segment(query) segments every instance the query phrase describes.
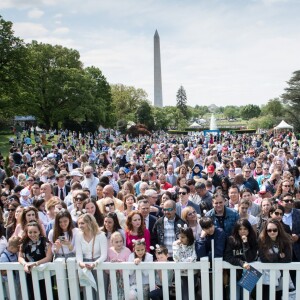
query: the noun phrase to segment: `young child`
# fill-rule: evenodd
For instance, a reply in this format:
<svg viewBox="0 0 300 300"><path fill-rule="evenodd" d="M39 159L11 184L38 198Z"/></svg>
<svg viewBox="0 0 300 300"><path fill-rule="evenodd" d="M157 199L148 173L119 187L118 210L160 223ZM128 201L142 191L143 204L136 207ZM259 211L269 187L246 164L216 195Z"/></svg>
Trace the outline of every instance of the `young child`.
<svg viewBox="0 0 300 300"><path fill-rule="evenodd" d="M110 240L112 245L113 246L109 248L108 252L108 256L107 260L110 262L124 262L128 261L129 256L131 252L128 248L124 246L124 240L120 232L116 231L111 235L111 239ZM125 299L124 290L124 286L122 272L121 270L117 270L116 275L117 279L118 299L118 300L122 300Z"/></svg>
<svg viewBox="0 0 300 300"><path fill-rule="evenodd" d="M146 252L146 245L144 237L143 239L137 240L132 240L133 246L133 250L134 252L129 255L128 262L133 262L137 265L141 263L142 262L152 262L154 257L150 254ZM134 300L138 299L135 271L130 271L130 293L129 298L130 300ZM147 270L143 270L142 273L142 280L144 291L144 299L148 299L149 289L149 273Z"/></svg>
<svg viewBox="0 0 300 300"><path fill-rule="evenodd" d="M150 291L149 296L150 299L155 300L161 300L163 299L162 280L162 271L160 270L156 270L155 273L155 279L156 289L152 291ZM155 257L156 255L157 262L169 262L168 259L168 250L165 246L161 245L156 245L155 252ZM172 281L173 279L173 270L168 270L168 277L169 295L170 297L170 288L173 287Z"/></svg>
<svg viewBox="0 0 300 300"><path fill-rule="evenodd" d="M180 229L179 230L179 239L173 243L173 260L176 262L196 262L195 242L193 233L192 229L185 224L183 227L179 224ZM188 287L188 283L187 270L182 270L181 272L182 300L189 300ZM197 271L195 269L194 274L194 284L196 284L197 275Z"/></svg>
<svg viewBox="0 0 300 300"><path fill-rule="evenodd" d="M19 249L19 247L21 243L21 238L17 236L14 236L9 239L7 247L2 253L0 257L0 262L4 263L9 262L18 262L18 257L17 253ZM7 277L6 271L1 271L4 287L4 299L11 299L9 292ZM19 280L18 274L14 274L15 287L16 295L16 299L20 299L21 297L20 293Z"/></svg>

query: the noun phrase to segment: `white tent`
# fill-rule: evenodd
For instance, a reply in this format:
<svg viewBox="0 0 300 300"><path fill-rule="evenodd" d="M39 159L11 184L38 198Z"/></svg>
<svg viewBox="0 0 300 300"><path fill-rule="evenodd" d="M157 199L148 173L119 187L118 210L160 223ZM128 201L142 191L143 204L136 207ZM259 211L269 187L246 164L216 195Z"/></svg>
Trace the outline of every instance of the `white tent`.
<svg viewBox="0 0 300 300"><path fill-rule="evenodd" d="M200 119L197 121L201 124L203 124L207 122L205 119Z"/></svg>
<svg viewBox="0 0 300 300"><path fill-rule="evenodd" d="M274 130L287 129L292 129L293 131L293 126L292 126L288 124L283 120L275 127L274 126Z"/></svg>
<svg viewBox="0 0 300 300"><path fill-rule="evenodd" d="M200 126L199 124L195 122L193 123L188 127L191 128L201 128L201 124Z"/></svg>

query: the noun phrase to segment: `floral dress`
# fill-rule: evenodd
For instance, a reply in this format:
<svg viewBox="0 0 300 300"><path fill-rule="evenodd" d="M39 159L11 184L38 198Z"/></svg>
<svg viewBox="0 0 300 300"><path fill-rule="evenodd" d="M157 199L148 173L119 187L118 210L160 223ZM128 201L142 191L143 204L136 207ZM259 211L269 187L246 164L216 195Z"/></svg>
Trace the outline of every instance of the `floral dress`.
<svg viewBox="0 0 300 300"><path fill-rule="evenodd" d="M110 247L108 251L108 261L111 262L124 262L128 261L128 258L131 253L131 252L127 247L123 247L123 249L119 253L112 247ZM124 290L124 284L123 280L122 271L121 270L117 270L116 273L117 280L118 300L122 300L125 299ZM109 294L111 294L111 285L109 288Z"/></svg>

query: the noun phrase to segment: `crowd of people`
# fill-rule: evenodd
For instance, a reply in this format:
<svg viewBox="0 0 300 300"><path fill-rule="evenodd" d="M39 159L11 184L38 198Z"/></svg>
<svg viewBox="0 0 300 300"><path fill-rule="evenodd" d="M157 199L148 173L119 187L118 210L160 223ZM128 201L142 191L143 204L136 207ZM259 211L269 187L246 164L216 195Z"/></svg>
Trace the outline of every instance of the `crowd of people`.
<svg viewBox="0 0 300 300"><path fill-rule="evenodd" d="M59 257L65 258L76 257L80 274L84 270L91 271L96 280L95 267L103 262L121 262L130 261L136 264L153 261L160 262L170 261L192 263L207 255L212 260L212 253L234 265L249 269L250 263L257 260L274 263L300 261L300 213L298 209L300 201L300 148L296 138L291 132L277 136L223 133L216 136L193 135L189 136L172 136L162 132L133 139L117 134L92 134L84 135L61 130L56 141L52 141L50 147L38 143L32 144L29 132L20 143L11 146L8 165L4 169L4 157L0 158L0 226L0 262L18 262L23 265L26 275L29 298L34 299L31 272L33 268ZM150 292L148 272L143 270L144 299L163 299L161 286L162 278L161 271L156 271L156 289ZM181 273L182 285L182 299L188 299L188 276L184 269ZM130 299L137 299L135 271L130 274ZM118 299L124 299L122 273L118 271ZM263 297L269 297L269 282L266 274L263 283ZM104 273L105 293L109 296L111 291L109 275ZM296 289L296 273L290 271L291 289ZM170 291L173 287L174 274L170 271L168 275ZM44 280L39 280L41 294L46 293ZM195 290L199 288L199 273L195 271ZM242 291L237 287L237 300L242 299ZM276 299L281 299L282 292L279 288L276 292ZM224 285L228 284L228 275L224 274ZM94 299L100 298L94 289ZM238 280L243 272L237 272Z"/></svg>

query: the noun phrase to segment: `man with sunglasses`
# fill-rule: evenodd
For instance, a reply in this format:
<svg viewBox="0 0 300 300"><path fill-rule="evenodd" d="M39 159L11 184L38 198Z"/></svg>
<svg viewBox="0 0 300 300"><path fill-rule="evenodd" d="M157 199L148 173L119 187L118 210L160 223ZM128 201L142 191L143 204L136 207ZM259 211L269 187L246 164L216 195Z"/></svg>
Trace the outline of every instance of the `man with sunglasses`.
<svg viewBox="0 0 300 300"><path fill-rule="evenodd" d="M288 225L290 228L292 232L292 239L293 243L292 245L293 251L292 256L293 254L292 261L296 262L300 262L300 221L299 223L300 217L300 212L299 210L294 208L294 201L293 196L292 194L288 192L289 193L285 193L280 196L280 203L284 208L284 214L282 219L283 223ZM295 286L296 280L296 271L291 271L290 274L293 282Z"/></svg>
<svg viewBox="0 0 300 300"><path fill-rule="evenodd" d="M190 192L190 187L187 185L182 186L184 187L180 187L178 194L179 200L176 204L176 214L181 217L181 213L184 208L188 206L189 206L193 207L197 214L200 214L200 206L189 200Z"/></svg>
<svg viewBox="0 0 300 300"><path fill-rule="evenodd" d="M184 226L185 222L176 214L176 205L175 201L171 200L166 200L163 205L163 210L164 216L159 218L156 222L153 229L151 237L151 245L155 247L156 244L165 246L168 248L169 256L172 257L173 252L173 248L172 246L174 241L176 241L179 237L179 229L178 225Z"/></svg>
<svg viewBox="0 0 300 300"><path fill-rule="evenodd" d="M249 166L247 165L246 164L243 168L243 176L245 179L244 186L245 188L249 188L252 192L252 193L256 194L259 190L259 186L257 181L253 178L251 174L251 170Z"/></svg>
<svg viewBox="0 0 300 300"><path fill-rule="evenodd" d="M96 187L99 182L99 180L98 178L94 176L94 171L92 166L86 166L84 169L84 180L81 182L82 188L87 188L90 190L90 194L92 197L96 197L97 193L96 192Z"/></svg>

